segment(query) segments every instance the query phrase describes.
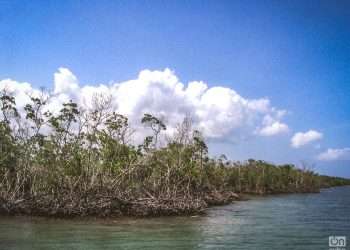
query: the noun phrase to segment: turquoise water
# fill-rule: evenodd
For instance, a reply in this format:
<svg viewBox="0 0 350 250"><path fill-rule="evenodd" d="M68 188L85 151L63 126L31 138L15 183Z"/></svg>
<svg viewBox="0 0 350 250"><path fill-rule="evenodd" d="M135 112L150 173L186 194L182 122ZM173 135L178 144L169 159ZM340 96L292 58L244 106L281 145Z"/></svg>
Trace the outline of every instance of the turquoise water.
<svg viewBox="0 0 350 250"><path fill-rule="evenodd" d="M211 208L206 216L143 219L85 220L59 220L18 217L14 218L0 217L0 249L142 249L328 249L328 236L333 235L346 236L350 242L350 187L340 187L323 190L318 194L300 194L257 197L247 201L242 201L231 205Z"/></svg>

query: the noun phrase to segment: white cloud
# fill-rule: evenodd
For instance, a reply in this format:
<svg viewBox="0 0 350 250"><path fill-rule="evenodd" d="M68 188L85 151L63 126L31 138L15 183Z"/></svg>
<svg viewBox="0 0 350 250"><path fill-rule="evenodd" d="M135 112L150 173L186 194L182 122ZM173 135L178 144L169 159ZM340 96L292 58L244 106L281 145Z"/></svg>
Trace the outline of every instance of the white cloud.
<svg viewBox="0 0 350 250"><path fill-rule="evenodd" d="M278 122L275 122L270 125L268 125L264 127L260 130L260 135L265 136L271 136L276 135L282 133L288 132L288 130L289 130L287 125L283 123L276 121Z"/></svg>
<svg viewBox="0 0 350 250"><path fill-rule="evenodd" d="M323 161L342 160L350 159L350 148L334 149L330 148L326 151L321 153L317 156L317 159Z"/></svg>
<svg viewBox="0 0 350 250"><path fill-rule="evenodd" d="M281 119L284 116L285 112L281 110L277 112L276 117L272 117L271 115L265 115L265 116L262 123L263 126L256 129L255 133L260 135L263 136L273 136L279 134L285 133L289 131L289 126L277 120L277 119Z"/></svg>
<svg viewBox="0 0 350 250"><path fill-rule="evenodd" d="M59 71L54 74L54 94L69 93L74 93L74 92L79 90L79 85L78 81L76 77L69 69L60 67L58 70Z"/></svg>
<svg viewBox="0 0 350 250"><path fill-rule="evenodd" d="M298 148L307 144L311 143L311 142L319 140L323 138L323 134L317 131L313 130L310 130L304 133L302 132L295 133L291 140L291 146L295 148Z"/></svg>
<svg viewBox="0 0 350 250"><path fill-rule="evenodd" d="M5 79L0 81L0 91L3 90L7 91L9 93L13 94L16 98L17 106L22 107L30 101L30 95L34 95L39 93L40 91L36 89L33 89L31 85L29 83L25 82L20 83L10 79Z"/></svg>
<svg viewBox="0 0 350 250"><path fill-rule="evenodd" d="M144 113L150 113L162 117L170 131L187 115L192 116L194 126L202 131L206 137L215 138L235 138L255 134L266 136L271 136L288 131L288 126L280 121L286 112L271 106L270 100L266 98L254 99L244 98L232 89L219 86L210 87L202 81L193 81L185 85L178 79L174 72L169 69L158 71L142 70L136 79L118 83L80 86L77 77L68 69L60 67L54 75L53 97L49 101L49 108L55 111L59 110L62 103L72 100L87 108L91 107L93 97L96 93L105 96L110 96L112 101L112 107L115 111L128 116L132 125L137 127ZM39 93L38 89L34 88L28 83L20 83L10 80L1 80L0 85L0 90L6 87L12 89L19 105L23 106L29 99L26 93Z"/></svg>

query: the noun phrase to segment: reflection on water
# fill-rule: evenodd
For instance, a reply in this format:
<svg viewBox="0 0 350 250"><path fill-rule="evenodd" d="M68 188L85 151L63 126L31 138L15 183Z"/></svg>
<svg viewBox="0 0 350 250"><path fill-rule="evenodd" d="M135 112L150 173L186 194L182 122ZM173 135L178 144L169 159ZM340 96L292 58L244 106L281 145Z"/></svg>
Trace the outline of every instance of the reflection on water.
<svg viewBox="0 0 350 250"><path fill-rule="evenodd" d="M193 217L179 217L144 219L82 220L58 220L37 218L33 219L20 217L14 218L0 217L0 249L142 249L328 249L328 235L344 235L350 237L350 187L342 187L324 190L319 194L302 194L256 197L248 201L238 202L232 205L212 208L208 210L208 215Z"/></svg>

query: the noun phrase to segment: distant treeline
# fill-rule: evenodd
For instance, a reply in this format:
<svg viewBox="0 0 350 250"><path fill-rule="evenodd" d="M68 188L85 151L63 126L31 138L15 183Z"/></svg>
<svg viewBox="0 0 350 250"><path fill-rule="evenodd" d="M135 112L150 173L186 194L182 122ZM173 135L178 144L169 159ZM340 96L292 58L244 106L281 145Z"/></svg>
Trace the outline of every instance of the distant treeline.
<svg viewBox="0 0 350 250"><path fill-rule="evenodd" d="M81 109L76 103L70 102L64 104L58 113L47 109L48 97L44 94L39 97L32 97L30 102L21 111L17 110L14 97L2 90L0 97L0 213L54 216L77 216L92 215L99 216L122 215L136 215L140 216L153 215L188 214L199 212L210 205L227 203L239 198L240 194L248 193L259 194L306 192L318 192L320 188L341 185L350 185L350 180L325 176L320 176L307 168L301 169L291 165L276 165L263 161L249 160L245 162L234 162L227 160L224 155L214 159L208 156L208 148L200 132L192 129L191 119L186 118L179 124L171 138L162 136L167 127L162 120L150 114L145 114L140 121L150 132L150 136L145 137L142 144L135 146L129 142L134 131L129 124L128 118L111 110L108 98L95 98L92 109Z"/></svg>

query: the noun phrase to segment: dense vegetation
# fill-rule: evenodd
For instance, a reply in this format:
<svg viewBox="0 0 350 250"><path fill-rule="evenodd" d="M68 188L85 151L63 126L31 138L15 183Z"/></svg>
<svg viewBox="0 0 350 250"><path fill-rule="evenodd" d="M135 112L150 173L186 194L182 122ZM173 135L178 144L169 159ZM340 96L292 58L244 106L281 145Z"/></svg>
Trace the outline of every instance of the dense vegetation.
<svg viewBox="0 0 350 250"><path fill-rule="evenodd" d="M200 132L192 129L191 122L188 118L178 125L177 130L171 138L162 136L166 126L162 120L150 114L145 114L141 121L150 132L142 144L136 146L129 143L133 132L128 122L128 118L111 110L108 98L95 98L93 109L82 110L74 102L64 103L60 112L52 113L47 108L48 98L44 94L40 97L32 97L31 102L18 112L15 98L3 91L0 96L0 212L12 214L31 214L61 216L88 215L150 215L190 213L198 212L209 205L226 203L238 198L235 193L253 193L257 194L303 192L316 192L321 187L350 184L349 180L320 176L309 170L297 168L291 164L278 166L262 161L249 160L242 163L229 161L223 156L216 159L208 158L208 148Z"/></svg>

